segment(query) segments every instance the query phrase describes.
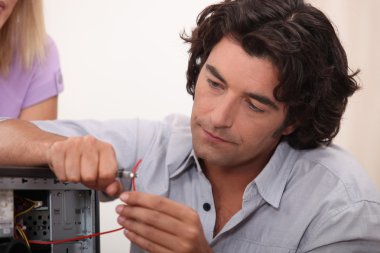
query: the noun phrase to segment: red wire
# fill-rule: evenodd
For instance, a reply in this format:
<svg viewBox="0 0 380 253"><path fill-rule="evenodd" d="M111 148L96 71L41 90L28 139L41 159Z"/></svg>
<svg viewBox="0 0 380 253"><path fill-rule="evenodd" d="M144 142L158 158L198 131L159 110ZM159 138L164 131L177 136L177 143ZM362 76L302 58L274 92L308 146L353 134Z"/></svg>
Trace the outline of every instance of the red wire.
<svg viewBox="0 0 380 253"><path fill-rule="evenodd" d="M116 229L103 232L96 233L88 235L75 237L73 238L59 240L49 241L43 241L29 240L29 243L32 244L46 245L57 244L75 241L86 239L102 235L119 231L125 228L123 227L121 227ZM139 165L142 161L140 158L132 170L133 175L134 175L132 179L132 190L135 191L136 191L136 187L135 183L136 173L137 170Z"/></svg>
<svg viewBox="0 0 380 253"><path fill-rule="evenodd" d="M132 179L132 191L136 191L136 187L135 183L136 173L137 170L139 165L142 161L143 160L139 159L134 167L132 171L133 175L134 175Z"/></svg>
<svg viewBox="0 0 380 253"><path fill-rule="evenodd" d="M29 240L30 245L31 244L34 244L47 245L64 243L74 241L91 238L94 237L109 233L116 232L125 228L123 227L120 228L103 232L96 233L88 235L71 238L67 239L50 241L41 241Z"/></svg>

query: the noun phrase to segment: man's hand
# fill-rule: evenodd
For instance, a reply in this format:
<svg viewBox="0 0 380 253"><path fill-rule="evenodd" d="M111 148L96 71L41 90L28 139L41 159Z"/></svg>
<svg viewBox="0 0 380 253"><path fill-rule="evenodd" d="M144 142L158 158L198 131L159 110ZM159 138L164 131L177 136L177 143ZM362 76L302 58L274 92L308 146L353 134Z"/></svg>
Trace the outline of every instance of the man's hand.
<svg viewBox="0 0 380 253"><path fill-rule="evenodd" d="M137 192L125 192L120 195L120 199L127 205L120 205L116 208L116 212L120 215L118 218L118 223L126 228L125 235L129 240L143 249L149 252L156 253L167 253L171 252L180 253L207 253L212 252L204 235L203 230L198 215L193 209L166 198L160 196Z"/></svg>
<svg viewBox="0 0 380 253"><path fill-rule="evenodd" d="M83 137L73 137L63 140L55 142L49 147L46 153L46 158L51 169L60 181L67 182L81 183L90 188L95 189L102 190L111 196L116 195L121 192L121 183L116 179L117 171L117 163L115 153L112 145L101 141L91 136L85 136Z"/></svg>

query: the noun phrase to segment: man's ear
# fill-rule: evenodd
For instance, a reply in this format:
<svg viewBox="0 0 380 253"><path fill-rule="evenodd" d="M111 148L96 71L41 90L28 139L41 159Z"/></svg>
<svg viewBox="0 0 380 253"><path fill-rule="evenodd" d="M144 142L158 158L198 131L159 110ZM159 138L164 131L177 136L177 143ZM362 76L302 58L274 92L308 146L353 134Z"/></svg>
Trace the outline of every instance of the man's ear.
<svg viewBox="0 0 380 253"><path fill-rule="evenodd" d="M297 124L292 124L288 126L283 129L281 134L284 136L290 135L291 134L296 130L297 126Z"/></svg>
<svg viewBox="0 0 380 253"><path fill-rule="evenodd" d="M288 115L287 115L282 125L274 132L273 136L276 137L287 136L291 134L298 128L299 124L299 122L298 121L291 123L289 119Z"/></svg>

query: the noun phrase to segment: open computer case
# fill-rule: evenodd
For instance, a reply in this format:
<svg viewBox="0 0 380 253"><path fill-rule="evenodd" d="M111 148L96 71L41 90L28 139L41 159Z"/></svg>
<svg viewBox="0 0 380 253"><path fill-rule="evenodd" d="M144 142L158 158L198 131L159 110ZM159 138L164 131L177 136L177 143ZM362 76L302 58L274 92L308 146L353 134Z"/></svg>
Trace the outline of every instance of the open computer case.
<svg viewBox="0 0 380 253"><path fill-rule="evenodd" d="M97 192L87 188L81 184L63 183L57 180L49 168L29 167L4 167L0 168L0 253L100 253L100 244L99 237L88 236L99 232L99 205Z"/></svg>

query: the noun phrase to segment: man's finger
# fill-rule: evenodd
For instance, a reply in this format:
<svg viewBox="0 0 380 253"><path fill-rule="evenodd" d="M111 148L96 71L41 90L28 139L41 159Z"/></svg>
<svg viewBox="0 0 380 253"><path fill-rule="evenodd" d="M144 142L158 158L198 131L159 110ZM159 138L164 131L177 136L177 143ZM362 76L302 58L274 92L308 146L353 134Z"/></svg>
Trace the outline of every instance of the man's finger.
<svg viewBox="0 0 380 253"><path fill-rule="evenodd" d="M148 241L161 246L169 249L178 251L178 239L175 235L167 233L143 222L138 221L130 219L126 219L122 216L118 218L118 223L124 227L129 231L134 233L139 236L144 238Z"/></svg>
<svg viewBox="0 0 380 253"><path fill-rule="evenodd" d="M88 185L92 187L95 187L98 179L98 171L97 173L98 167L98 162L99 158L97 152L94 150L92 150L82 155L81 162L81 166L80 170L81 176L81 181L86 185Z"/></svg>
<svg viewBox="0 0 380 253"><path fill-rule="evenodd" d="M117 169L118 167L115 153L113 148L110 144L106 143L102 143L100 150L99 148L98 179L98 187L102 189L105 189L108 185L114 181L117 175Z"/></svg>
<svg viewBox="0 0 380 253"><path fill-rule="evenodd" d="M189 208L172 200L156 195L149 194L135 191L136 192L125 192L120 195L120 199L124 202L129 205L135 206L139 206L158 211L164 213L168 215L176 218L182 221L192 220L197 217L196 213L189 215Z"/></svg>
<svg viewBox="0 0 380 253"><path fill-rule="evenodd" d="M116 209L117 213L122 217L127 220L135 220L133 221L144 223L159 230L173 235L177 235L181 233L181 230L185 229L184 226L185 224L173 217L155 210L137 206L119 205ZM123 225L125 224L120 224Z"/></svg>
<svg viewBox="0 0 380 253"><path fill-rule="evenodd" d="M67 181L67 179L65 169L65 152L61 150L63 150L63 146L61 142L55 142L49 149L47 153L49 167L54 173L58 179L58 180L63 181Z"/></svg>
<svg viewBox="0 0 380 253"><path fill-rule="evenodd" d="M65 158L64 167L65 172L66 176L66 181L71 182L77 183L80 182L81 178L81 172L80 163L81 165L80 159L81 159L80 155L75 154L76 150L72 149L71 150L67 150Z"/></svg>
<svg viewBox="0 0 380 253"><path fill-rule="evenodd" d="M125 230L124 233L127 238L136 245L148 252L161 253L171 253L174 252L158 244L154 243L145 237L141 236L141 235L134 232Z"/></svg>
<svg viewBox="0 0 380 253"><path fill-rule="evenodd" d="M107 195L112 197L116 197L122 193L123 187L120 181L118 180L116 180L110 184L106 187L104 191Z"/></svg>

